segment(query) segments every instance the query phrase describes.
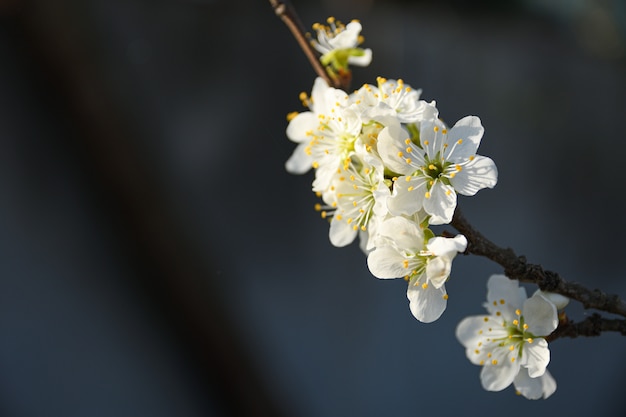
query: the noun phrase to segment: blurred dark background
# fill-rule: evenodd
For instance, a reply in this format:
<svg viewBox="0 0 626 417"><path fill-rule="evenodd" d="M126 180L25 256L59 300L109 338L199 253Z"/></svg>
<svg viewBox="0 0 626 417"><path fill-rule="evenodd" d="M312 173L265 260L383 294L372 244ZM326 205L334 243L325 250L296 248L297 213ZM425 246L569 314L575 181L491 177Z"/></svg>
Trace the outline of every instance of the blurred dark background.
<svg viewBox="0 0 626 417"><path fill-rule="evenodd" d="M297 93L310 90L315 75L289 33L266 1L174 0L0 0L0 416L303 416L444 416L469 414L622 416L625 410L626 338L610 333L597 338L554 341L550 369L559 387L549 400L532 402L516 396L513 389L491 394L480 388L479 368L470 365L454 335L455 326L464 316L482 313L486 278L501 269L484 259L458 256L448 288L450 305L438 323L419 324L408 311L405 281L379 281L370 275L358 247L338 249L329 245L327 225L313 212L312 175L289 176L282 166L295 146L285 138L286 113L301 109ZM501 175L496 188L459 201L468 219L488 237L571 280L626 296L623 235L626 231L624 157L626 153L626 4L620 0L540 1L442 1L311 0L294 2L306 27L331 15L341 20L361 19L367 46L375 51L372 66L354 71L354 84L373 83L377 75L401 79L437 101L441 116L451 123L468 114L480 115L486 130L479 152L495 159ZM589 315L575 303L567 310L574 320Z"/></svg>

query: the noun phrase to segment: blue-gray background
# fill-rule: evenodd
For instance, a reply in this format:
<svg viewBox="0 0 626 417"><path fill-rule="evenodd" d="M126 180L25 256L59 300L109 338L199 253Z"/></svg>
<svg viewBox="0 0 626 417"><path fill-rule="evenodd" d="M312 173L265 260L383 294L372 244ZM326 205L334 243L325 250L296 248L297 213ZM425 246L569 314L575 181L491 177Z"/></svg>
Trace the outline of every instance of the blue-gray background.
<svg viewBox="0 0 626 417"><path fill-rule="evenodd" d="M312 209L316 201L310 190L311 175L291 176L282 169L294 146L284 135L286 113L301 109L297 93L310 90L315 77L292 37L265 1L156 0L22 1L0 1L0 414L4 416L183 416L282 415L310 417L371 416L527 415L622 416L625 410L626 338L616 335L553 342L550 369L559 387L549 401L527 401L512 392L488 393L480 388L478 367L471 366L454 336L455 325L466 315L481 314L487 276L501 269L484 259L458 256L448 288L450 304L440 321L425 326L409 315L404 281L379 281L368 273L363 254L355 247L336 249L328 243L327 226ZM626 7L622 1L332 1L295 1L305 26L333 15L345 21L359 17L375 59L369 69L355 69L355 86L384 75L423 89L423 98L437 101L441 116L451 123L468 114L481 116L486 132L479 152L496 160L500 174L498 187L458 201L469 220L491 239L572 280L626 296L624 257L625 214ZM573 320L589 315L575 303L568 310ZM271 405L245 413L245 401Z"/></svg>

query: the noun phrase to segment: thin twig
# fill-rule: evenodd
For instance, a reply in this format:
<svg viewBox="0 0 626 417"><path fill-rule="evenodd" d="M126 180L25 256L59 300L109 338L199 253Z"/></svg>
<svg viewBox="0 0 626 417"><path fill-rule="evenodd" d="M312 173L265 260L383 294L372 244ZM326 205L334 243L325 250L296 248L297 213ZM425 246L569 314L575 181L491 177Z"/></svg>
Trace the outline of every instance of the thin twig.
<svg viewBox="0 0 626 417"><path fill-rule="evenodd" d="M599 336L603 332L611 331L612 332L618 332L626 336L626 320L602 318L599 314L595 313L592 315L580 322L561 321L557 329L545 339L550 342L558 338L563 338L565 337L574 338L582 336Z"/></svg>
<svg viewBox="0 0 626 417"><path fill-rule="evenodd" d="M330 86L339 87L329 76L326 70L322 65L316 52L311 45L305 34L305 30L293 7L285 0L269 0L276 14L286 25L300 46L316 73L326 81Z"/></svg>
<svg viewBox="0 0 626 417"><path fill-rule="evenodd" d="M513 250L509 248L505 249L498 246L485 237L468 222L457 207L451 225L466 237L468 241L467 253L485 257L503 266L505 275L512 279L537 284L541 290L557 293L581 302L586 309L591 308L620 315L626 317L626 303L616 295L604 293L598 289L591 290L577 283L566 281L553 271L544 270L542 266L528 263L524 256L517 256Z"/></svg>

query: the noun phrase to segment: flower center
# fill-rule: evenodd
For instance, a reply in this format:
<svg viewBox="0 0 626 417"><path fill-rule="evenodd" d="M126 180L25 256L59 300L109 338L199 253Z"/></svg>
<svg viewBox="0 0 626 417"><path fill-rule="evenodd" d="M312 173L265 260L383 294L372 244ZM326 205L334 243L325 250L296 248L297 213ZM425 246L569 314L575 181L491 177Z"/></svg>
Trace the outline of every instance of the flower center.
<svg viewBox="0 0 626 417"><path fill-rule="evenodd" d="M444 167L443 167L441 162L439 161L432 161L434 162L427 161L428 165L424 166L423 170L425 174L426 175L433 179L439 179L442 174L444 171Z"/></svg>
<svg viewBox="0 0 626 417"><path fill-rule="evenodd" d="M503 324L507 330L508 337L500 341L499 346L503 347L510 345L510 350L514 350L516 345L518 349L518 356L522 357L523 347L524 343L532 343L536 337L535 335L528 331L528 324L525 323L524 318L521 314L520 310L516 310L518 318L509 323L505 321Z"/></svg>

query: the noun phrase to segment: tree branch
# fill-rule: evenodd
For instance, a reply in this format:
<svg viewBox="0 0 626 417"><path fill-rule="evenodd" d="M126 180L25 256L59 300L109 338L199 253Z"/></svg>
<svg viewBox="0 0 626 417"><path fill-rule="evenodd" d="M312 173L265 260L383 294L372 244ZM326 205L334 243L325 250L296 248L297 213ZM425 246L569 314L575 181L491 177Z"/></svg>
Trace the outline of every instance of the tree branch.
<svg viewBox="0 0 626 417"><path fill-rule="evenodd" d="M466 237L468 241L468 246L465 253L483 256L499 264L504 268L504 272L509 278L538 285L541 290L561 294L578 301L587 309L592 308L606 312L618 314L626 317L626 303L617 295L605 293L598 289L591 290L577 283L565 281L558 273L552 271L544 270L542 266L528 263L524 256L517 256L512 249L499 247L484 236L469 223L457 207L451 225Z"/></svg>
<svg viewBox="0 0 626 417"><path fill-rule="evenodd" d="M336 87L336 88L340 86L330 78L326 70L322 65L320 61L317 53L312 47L305 34L306 31L293 7L286 1L279 0L269 0L276 14L286 25L300 46L316 73L326 81L328 85Z"/></svg>
<svg viewBox="0 0 626 417"><path fill-rule="evenodd" d="M598 336L603 332L609 331L620 332L621 334L626 336L626 320L616 319L610 319L602 318L599 314L595 313L579 323L565 321L560 323L558 328L550 335L545 339L550 342L556 339L565 337L574 338L581 336Z"/></svg>

